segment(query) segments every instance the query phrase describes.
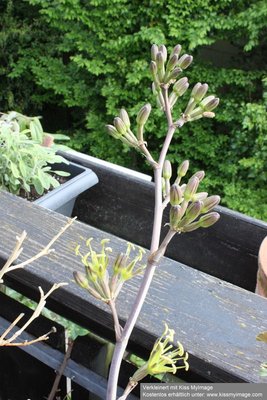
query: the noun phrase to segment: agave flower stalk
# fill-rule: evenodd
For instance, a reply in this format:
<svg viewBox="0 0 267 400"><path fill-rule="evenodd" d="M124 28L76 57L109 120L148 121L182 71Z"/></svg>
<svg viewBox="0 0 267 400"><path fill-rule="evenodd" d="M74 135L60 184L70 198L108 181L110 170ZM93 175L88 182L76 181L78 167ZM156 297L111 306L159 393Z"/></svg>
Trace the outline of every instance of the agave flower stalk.
<svg viewBox="0 0 267 400"><path fill-rule="evenodd" d="M131 142L130 145L142 152L149 164L154 168L155 200L153 229L149 256L143 279L128 319L122 330L120 339L116 344L111 365L107 393L107 400L116 400L118 377L122 358L132 331L142 307L152 280L155 270L171 239L178 233L186 233L199 228L205 228L212 225L218 220L219 216L216 212L208 213L219 201L219 197L209 197L206 192L197 192L200 183L204 176L202 170L195 174L186 183L179 185L189 169L189 164L187 160L179 165L174 187L170 185L171 171L171 165L165 161L167 153L175 131L182 128L184 124L202 118L214 118L214 111L220 100L213 95L205 97L208 90L208 85L198 82L193 88L186 108L178 120L174 121L172 115L172 111L179 97L183 96L187 91L189 84L187 77L180 78L180 74L192 63L193 57L187 54L181 55L181 45L175 46L168 59L166 46L153 45L151 49L151 58L150 69L153 82L152 90L156 98L156 102L164 113L167 121L167 133L157 162L152 158L143 139L143 132L140 128L141 110L137 119L138 133L134 146ZM170 202L170 228L161 244L160 237L163 211ZM130 128L125 133L125 129L115 133L112 127L107 129L116 139L120 139L124 142L130 138L126 135ZM154 354L155 367L150 372L161 368L164 363L155 349ZM161 338L156 345L164 348ZM152 365L150 360L145 368ZM134 385L137 383L133 380L129 383ZM127 390L123 397L127 398ZM173 88L170 95L169 88ZM148 117L151 110L149 107ZM174 368L172 364L170 368Z"/></svg>

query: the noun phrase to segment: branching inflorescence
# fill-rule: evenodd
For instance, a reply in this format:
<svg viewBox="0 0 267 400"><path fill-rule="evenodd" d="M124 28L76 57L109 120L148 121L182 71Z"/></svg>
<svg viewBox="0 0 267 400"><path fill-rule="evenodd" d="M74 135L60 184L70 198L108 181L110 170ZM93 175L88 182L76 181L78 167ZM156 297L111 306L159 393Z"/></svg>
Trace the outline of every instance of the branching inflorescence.
<svg viewBox="0 0 267 400"><path fill-rule="evenodd" d="M198 192L199 185L205 175L204 171L199 171L193 174L187 181L183 182L189 168L189 161L185 160L179 165L176 176L173 177L172 166L166 157L172 138L176 130L182 128L184 124L203 118L211 118L215 117L214 110L219 105L219 99L212 95L206 96L209 85L198 82L192 89L188 103L184 111L177 120L173 119L172 111L178 99L185 94L189 87L188 78L179 76L192 64L193 56L186 54L180 56L182 46L176 45L168 57L167 50L164 45L158 46L154 44L151 49L151 58L150 69L153 81L152 88L157 104L165 115L167 122L167 133L160 153L156 161L151 154L144 138L145 126L152 109L150 104L145 104L140 110L136 118L136 130L132 128L129 116L125 109L121 109L118 116L114 118L113 125L107 125L107 132L116 139L140 152L153 169L155 186L155 203L153 228L150 251L146 267L139 267L133 272L136 264L141 261L141 253L131 261L127 260L131 253L119 254L113 266L111 279L107 272L107 252L111 250L103 245L101 254L96 254L89 243L90 251L86 256L82 256L77 249L85 266L86 274L74 273L77 283L99 299L109 304L113 315L116 335L116 344L111 365L107 393L107 400L115 400L117 396L118 377L122 358L133 329L144 302L156 268L170 241L176 234L188 233L200 228L208 228L218 221L219 214L211 210L220 203L220 196L208 196L208 192ZM165 331L161 338L157 340L151 353L149 360L130 378L129 383L121 399L125 399L138 382L147 375L169 372L175 373L178 368L188 369L187 355L179 342L174 349L170 343L174 340L174 331L165 326ZM131 278L144 270L144 275L136 298L124 328L119 325L115 302L124 281ZM161 243L160 238L163 211L169 205L169 229ZM176 368L175 361L181 360L183 364Z"/></svg>

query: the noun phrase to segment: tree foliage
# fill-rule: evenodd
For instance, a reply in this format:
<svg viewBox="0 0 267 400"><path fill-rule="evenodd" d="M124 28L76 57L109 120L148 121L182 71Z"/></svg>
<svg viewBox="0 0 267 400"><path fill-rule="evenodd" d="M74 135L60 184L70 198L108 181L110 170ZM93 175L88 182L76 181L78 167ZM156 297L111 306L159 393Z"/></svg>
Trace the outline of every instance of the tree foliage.
<svg viewBox="0 0 267 400"><path fill-rule="evenodd" d="M1 85L0 101L2 109L14 109L33 114L46 112L47 104L67 110L69 127L72 132L72 144L75 148L107 160L146 170L143 159L120 147L105 134L104 127L123 105L133 119L144 102L151 102L154 110L148 123L147 136L154 145L151 151L157 151L159 140L166 132L152 97L147 66L150 56L147 50L152 43L164 43L170 48L179 42L186 52L191 51L196 61L188 79L192 85L198 80L211 83L211 90L222 99L215 121L202 121L194 127L189 126L177 133L170 150L170 160L178 163L186 156L191 160L195 169L202 168L208 171L208 186L221 194L225 205L260 218L267 218L266 159L266 100L263 83L266 73L263 56L265 50L267 3L263 0L221 0L217 2L209 0L146 0L142 2L135 0L4 0L0 6L3 16L3 27L0 33ZM176 108L177 117L182 109L182 104ZM50 120L56 114L50 113Z"/></svg>

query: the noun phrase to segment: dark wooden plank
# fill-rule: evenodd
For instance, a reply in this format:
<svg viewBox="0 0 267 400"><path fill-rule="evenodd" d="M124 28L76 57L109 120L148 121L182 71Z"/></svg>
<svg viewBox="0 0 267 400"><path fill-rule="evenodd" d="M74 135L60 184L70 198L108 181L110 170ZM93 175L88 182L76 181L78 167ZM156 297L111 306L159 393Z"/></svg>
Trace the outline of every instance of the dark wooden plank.
<svg viewBox="0 0 267 400"><path fill-rule="evenodd" d="M162 321L166 321L177 333L178 338L191 354L190 364L193 371L216 382L235 382L239 381L254 382L262 381L259 375L260 363L265 360L266 344L256 341L256 337L259 332L267 329L267 304L265 299L230 284L169 259L165 258L157 272L131 341L132 346L144 352L151 348L153 341L162 333ZM73 251L77 242L84 238L93 237L96 241L106 237L110 238L114 256L125 247L125 241L95 228L76 222L59 241L55 247L56 253L35 263L25 271L13 271L8 280L24 291L32 295L37 284L41 284L45 289L54 282L65 281L69 282L69 286L54 293L50 305L56 311L60 311L67 317L107 336L111 335L112 329L111 317L108 308L88 296L72 282L72 270L83 269ZM40 243L46 244L63 224L66 218L53 212L45 210L5 193L0 193L0 216L1 220L0 235L2 241L0 245L0 257L6 259L11 250L14 235L26 229L29 234L22 259L33 254L40 247ZM119 299L118 306L120 317L125 321L138 285L138 278L126 286Z"/></svg>
<svg viewBox="0 0 267 400"><path fill-rule="evenodd" d="M257 256L261 241L267 234L267 224L223 207L218 207L221 217L220 221L210 229L200 229L191 233L178 236L173 240L167 251L167 256L175 260L249 290L254 291L256 283L257 261ZM91 225L127 240L133 241L149 249L152 226L154 198L153 183L144 181L134 177L85 160L76 155L68 154L68 158L81 163L91 168L98 175L99 181L98 185L81 195L76 202L74 213L81 220ZM168 222L168 211L166 210L164 217L164 222Z"/></svg>

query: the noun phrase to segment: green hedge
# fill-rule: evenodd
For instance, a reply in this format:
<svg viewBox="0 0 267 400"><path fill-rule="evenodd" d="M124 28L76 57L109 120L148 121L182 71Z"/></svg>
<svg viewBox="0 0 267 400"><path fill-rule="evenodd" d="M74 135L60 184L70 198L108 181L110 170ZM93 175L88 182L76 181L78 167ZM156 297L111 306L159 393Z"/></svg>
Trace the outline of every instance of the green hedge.
<svg viewBox="0 0 267 400"><path fill-rule="evenodd" d="M182 44L184 51L189 52L194 56L194 63L187 75L192 85L198 81L210 83L210 91L221 97L221 103L216 113L216 120L204 120L187 126L177 133L171 146L170 160L177 163L186 157L191 160L192 170L199 168L207 170L206 186L211 192L220 194L224 205L263 219L267 218L267 202L266 174L267 154L266 93L263 81L267 74L264 59L266 30L267 5L266 1L246 0L179 0L130 0L6 0L0 4L3 26L0 36L0 83L1 87L0 100L2 110L15 109L32 114L46 113L53 129L60 127L59 115L64 109L64 125L71 133L71 143L73 147L98 157L146 171L147 167L138 155L122 147L105 134L104 123L110 123L120 107L124 106L133 118L145 101L154 104L150 89L151 85L148 69L151 43L165 43L169 49L177 43ZM166 128L164 119L156 109L148 124L147 137L152 152L157 152ZM183 104L177 108L177 116L182 108Z"/></svg>

